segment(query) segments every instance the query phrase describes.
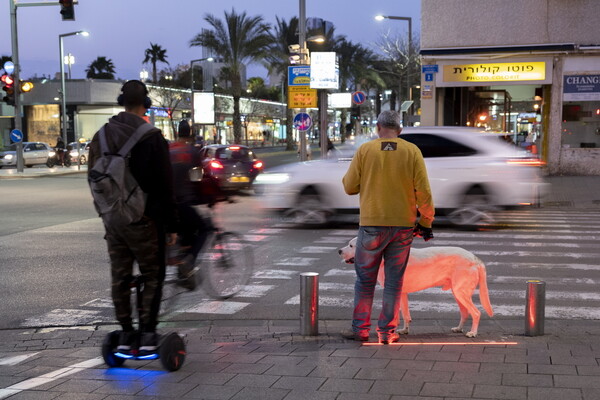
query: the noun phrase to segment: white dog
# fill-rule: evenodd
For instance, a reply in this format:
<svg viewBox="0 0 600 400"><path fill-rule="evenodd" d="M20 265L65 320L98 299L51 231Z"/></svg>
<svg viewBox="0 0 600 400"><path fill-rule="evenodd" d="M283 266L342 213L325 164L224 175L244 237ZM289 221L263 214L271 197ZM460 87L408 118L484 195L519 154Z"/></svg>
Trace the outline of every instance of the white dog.
<svg viewBox="0 0 600 400"><path fill-rule="evenodd" d="M471 330L466 333L466 337L476 337L481 314L472 301L473 292L479 284L480 302L489 316L493 316L493 311L489 299L486 277L486 268L482 261L470 252L458 247L430 247L422 249L412 248L403 280L403 284L401 292L400 309L404 323L404 328L397 333L408 334L411 320L408 302L408 294L429 288L441 286L443 290L451 289L454 297L459 307L461 318L458 326L453 328L451 332L463 332L463 327L469 315L473 318ZM357 238L353 238L348 245L337 251L346 263L354 263L355 249ZM384 271L383 263L380 267L377 279L380 285L384 285Z"/></svg>

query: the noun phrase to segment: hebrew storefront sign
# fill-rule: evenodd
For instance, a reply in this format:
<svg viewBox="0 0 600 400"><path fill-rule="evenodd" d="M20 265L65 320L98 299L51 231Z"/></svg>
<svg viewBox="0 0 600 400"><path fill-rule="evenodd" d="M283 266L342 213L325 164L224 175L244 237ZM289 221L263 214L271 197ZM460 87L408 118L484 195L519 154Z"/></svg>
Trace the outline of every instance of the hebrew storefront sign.
<svg viewBox="0 0 600 400"><path fill-rule="evenodd" d="M546 62L535 62L488 63L448 65L443 65L443 82L479 82L483 83L488 82L527 81L546 80Z"/></svg>

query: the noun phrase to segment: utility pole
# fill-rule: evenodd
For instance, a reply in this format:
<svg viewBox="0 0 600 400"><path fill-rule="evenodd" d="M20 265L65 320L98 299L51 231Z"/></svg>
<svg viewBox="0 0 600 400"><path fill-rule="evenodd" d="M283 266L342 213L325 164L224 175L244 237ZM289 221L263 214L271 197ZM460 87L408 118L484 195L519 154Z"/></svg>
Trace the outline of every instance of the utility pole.
<svg viewBox="0 0 600 400"><path fill-rule="evenodd" d="M306 36L306 17L305 0L299 0L299 27L300 61L300 65L306 65L307 63L306 57L307 53ZM306 132L299 130L299 145L300 147L299 152L301 161L307 161L307 151L306 147L307 143L306 138ZM300 112L303 113L307 110L301 108Z"/></svg>

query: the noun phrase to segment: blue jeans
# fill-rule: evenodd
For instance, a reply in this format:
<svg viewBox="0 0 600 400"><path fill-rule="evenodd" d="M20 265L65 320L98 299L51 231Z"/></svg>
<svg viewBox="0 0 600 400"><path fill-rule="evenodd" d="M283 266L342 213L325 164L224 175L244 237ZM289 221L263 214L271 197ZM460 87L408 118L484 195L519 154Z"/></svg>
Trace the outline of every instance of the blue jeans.
<svg viewBox="0 0 600 400"><path fill-rule="evenodd" d="M371 313L375 287L382 258L384 262L385 281L381 313L379 317L377 331L380 337L387 338L389 334L394 333L398 325L401 288L413 238L413 228L389 226L361 226L359 230L355 256L355 268L357 277L355 287L354 309L352 327L353 331L362 335L368 335L371 325Z"/></svg>

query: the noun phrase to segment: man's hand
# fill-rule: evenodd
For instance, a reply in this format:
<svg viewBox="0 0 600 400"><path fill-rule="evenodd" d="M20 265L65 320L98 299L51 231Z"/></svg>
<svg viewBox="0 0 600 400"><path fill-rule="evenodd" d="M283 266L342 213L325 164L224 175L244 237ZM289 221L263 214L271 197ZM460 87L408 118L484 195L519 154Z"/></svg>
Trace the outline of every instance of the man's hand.
<svg viewBox="0 0 600 400"><path fill-rule="evenodd" d="M431 228L426 228L419 224L417 224L414 229L413 236L420 237L422 237L425 242L429 241L429 240L434 238L433 233Z"/></svg>

